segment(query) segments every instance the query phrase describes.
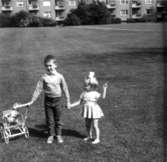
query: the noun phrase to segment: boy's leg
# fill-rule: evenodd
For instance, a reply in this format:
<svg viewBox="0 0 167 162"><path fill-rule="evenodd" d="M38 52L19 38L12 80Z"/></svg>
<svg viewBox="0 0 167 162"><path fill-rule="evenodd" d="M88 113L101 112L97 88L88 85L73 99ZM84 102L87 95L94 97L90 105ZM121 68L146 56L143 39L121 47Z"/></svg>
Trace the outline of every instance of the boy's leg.
<svg viewBox="0 0 167 162"><path fill-rule="evenodd" d="M46 122L48 129L49 136L47 140L48 145L49 144L53 143L55 134L55 124L53 114L53 109L50 107L46 105L45 106L45 110Z"/></svg>
<svg viewBox="0 0 167 162"><path fill-rule="evenodd" d="M61 143L63 142L62 135L62 124L61 119L62 109L62 105L61 98L58 98L56 104L54 108L54 114L55 126L55 130L57 137L58 142Z"/></svg>

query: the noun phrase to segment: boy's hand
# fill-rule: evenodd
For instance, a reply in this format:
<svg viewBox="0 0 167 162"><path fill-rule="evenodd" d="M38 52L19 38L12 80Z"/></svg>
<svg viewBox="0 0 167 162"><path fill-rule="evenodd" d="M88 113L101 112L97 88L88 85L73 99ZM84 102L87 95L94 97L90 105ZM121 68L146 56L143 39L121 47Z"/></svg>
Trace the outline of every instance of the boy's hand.
<svg viewBox="0 0 167 162"><path fill-rule="evenodd" d="M69 109L72 107L70 105L72 104L68 103L67 104L66 106L68 110Z"/></svg>
<svg viewBox="0 0 167 162"><path fill-rule="evenodd" d="M16 109L20 106L19 105L16 101L16 103L14 103L12 108L15 109Z"/></svg>

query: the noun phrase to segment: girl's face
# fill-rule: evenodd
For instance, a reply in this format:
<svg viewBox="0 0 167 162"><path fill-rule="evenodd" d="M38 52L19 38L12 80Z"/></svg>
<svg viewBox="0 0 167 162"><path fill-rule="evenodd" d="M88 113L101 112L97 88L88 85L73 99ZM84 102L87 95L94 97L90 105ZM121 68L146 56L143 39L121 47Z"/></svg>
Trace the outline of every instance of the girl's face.
<svg viewBox="0 0 167 162"><path fill-rule="evenodd" d="M45 66L46 70L51 74L56 70L57 66L55 62L55 60L51 60L49 61L45 64Z"/></svg>
<svg viewBox="0 0 167 162"><path fill-rule="evenodd" d="M91 86L90 85L86 85L85 87L86 91L90 91L91 90Z"/></svg>

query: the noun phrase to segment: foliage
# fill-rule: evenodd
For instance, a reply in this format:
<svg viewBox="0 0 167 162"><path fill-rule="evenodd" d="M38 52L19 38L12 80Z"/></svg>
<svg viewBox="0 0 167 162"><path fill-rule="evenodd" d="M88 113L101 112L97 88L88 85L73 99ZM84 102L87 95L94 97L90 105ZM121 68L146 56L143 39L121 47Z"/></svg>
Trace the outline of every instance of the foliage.
<svg viewBox="0 0 167 162"><path fill-rule="evenodd" d="M21 11L12 15L2 14L4 13L0 14L0 27L32 27L49 26L56 26L56 21L52 19L46 18L41 17L37 16L34 15L25 11Z"/></svg>
<svg viewBox="0 0 167 162"><path fill-rule="evenodd" d="M11 26L16 27L24 27L28 25L29 23L29 13L28 13L24 11L21 11L13 15L11 15Z"/></svg>
<svg viewBox="0 0 167 162"><path fill-rule="evenodd" d="M105 4L100 2L95 2L88 4L86 4L82 2L78 5L78 8L70 11L72 12L70 13L69 13L65 21L64 25L86 25L103 24L120 23L121 21L121 20L114 17L111 14L108 10Z"/></svg>
<svg viewBox="0 0 167 162"><path fill-rule="evenodd" d="M10 27L11 25L11 16L7 14L2 14L4 13L0 14L0 27Z"/></svg>
<svg viewBox="0 0 167 162"><path fill-rule="evenodd" d="M64 22L64 25L80 25L81 23L80 18L76 15L72 13L72 14L67 15L67 17Z"/></svg>

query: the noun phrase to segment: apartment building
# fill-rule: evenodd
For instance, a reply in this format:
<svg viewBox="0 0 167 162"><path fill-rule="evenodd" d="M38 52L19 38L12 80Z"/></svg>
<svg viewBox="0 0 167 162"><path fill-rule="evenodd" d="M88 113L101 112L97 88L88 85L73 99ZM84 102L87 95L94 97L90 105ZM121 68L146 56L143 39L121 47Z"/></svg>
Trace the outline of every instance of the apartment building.
<svg viewBox="0 0 167 162"><path fill-rule="evenodd" d="M0 0L0 13L3 13L10 14L18 12L22 10L32 13L39 16L45 17L52 18L59 22L63 21L68 13L69 13L71 9L76 9L80 0ZM163 10L162 0L100 0L98 1L103 2L107 5L106 6L112 15L116 17L121 18L121 20L125 21L129 18L136 19L140 18L144 15L150 15L154 13L155 12L159 14L160 17ZM81 0L86 2L84 3L90 3L94 0L83 0Z"/></svg>
<svg viewBox="0 0 167 162"><path fill-rule="evenodd" d="M161 15L162 17L162 12L164 8L163 4L162 6L162 1L164 0L104 0L105 4L106 2L107 7L111 13L113 15L119 18L121 18L121 20L125 21L129 18L136 19L138 19L144 16L145 15L151 15L155 13L160 17Z"/></svg>
<svg viewBox="0 0 167 162"><path fill-rule="evenodd" d="M24 10L35 15L44 17L56 19L54 20L58 21L63 21L71 9L75 9L76 8L78 4L76 0L0 0L0 13L11 14Z"/></svg>

